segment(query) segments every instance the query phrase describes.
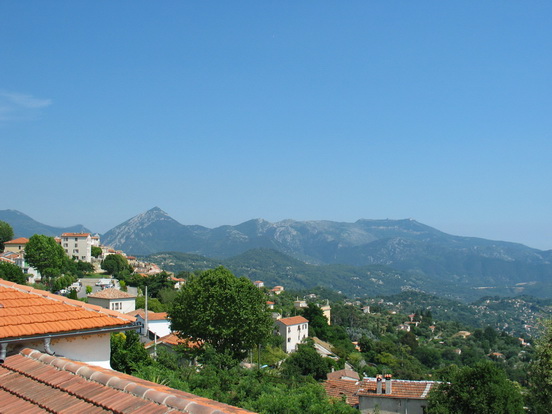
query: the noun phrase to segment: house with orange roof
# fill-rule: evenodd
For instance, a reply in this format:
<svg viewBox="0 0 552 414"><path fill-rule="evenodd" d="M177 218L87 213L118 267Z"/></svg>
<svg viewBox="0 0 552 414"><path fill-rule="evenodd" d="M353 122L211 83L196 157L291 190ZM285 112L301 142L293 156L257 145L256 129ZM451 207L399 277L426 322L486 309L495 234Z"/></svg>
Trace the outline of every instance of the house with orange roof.
<svg viewBox="0 0 552 414"><path fill-rule="evenodd" d="M115 288L107 288L88 295L88 302L91 304L100 306L107 309L118 311L124 313L128 313L135 310L136 300L136 295L133 295Z"/></svg>
<svg viewBox="0 0 552 414"><path fill-rule="evenodd" d="M136 318L98 306L71 299L27 286L0 280L0 361L11 355L17 354L21 349L29 347L51 355L63 355L72 359L103 367L110 368L110 333L138 329Z"/></svg>
<svg viewBox="0 0 552 414"><path fill-rule="evenodd" d="M292 352L296 350L298 345L308 337L308 320L302 316L296 316L292 317L282 318L276 321L276 333L284 338L283 350L287 353Z"/></svg>
<svg viewBox="0 0 552 414"><path fill-rule="evenodd" d="M27 283L35 283L41 279L40 272L34 268L29 265L25 260L24 249L24 245L21 241L23 238L13 240L20 242L15 243L11 243L13 248L6 250L2 253L0 253L0 261L16 265L16 266L20 267L23 272L27 277Z"/></svg>
<svg viewBox="0 0 552 414"><path fill-rule="evenodd" d="M139 332L142 336L146 336L153 341L156 338L164 337L172 333L170 325L170 321L166 312L157 312L148 311L146 315L145 309L138 309L127 314L134 317L142 325Z"/></svg>
<svg viewBox="0 0 552 414"><path fill-rule="evenodd" d="M279 295L280 294L284 291L284 287L282 286L275 286L274 288L270 289L270 293L273 294Z"/></svg>
<svg viewBox="0 0 552 414"><path fill-rule="evenodd" d="M324 388L328 397L332 398L339 401L343 401L347 404L355 408L359 409L359 401L358 392L360 383L357 381L353 381L345 379L333 378L328 378L328 380L323 383Z"/></svg>
<svg viewBox="0 0 552 414"><path fill-rule="evenodd" d="M5 242L4 243L4 252L10 252L19 253L23 251L24 251L25 247L29 240L29 239L22 237L21 237Z"/></svg>
<svg viewBox="0 0 552 414"><path fill-rule="evenodd" d="M147 343L144 346L148 351L151 356L156 356L159 349L163 348L171 352L175 352L175 348L179 345L185 345L190 348L197 348L201 346L200 343L178 337L175 333L171 333L163 337L157 338L157 336L154 340Z"/></svg>
<svg viewBox="0 0 552 414"><path fill-rule="evenodd" d="M90 233L63 233L60 237L60 242L65 251L68 256L80 261L91 262L92 260L91 250L92 244L92 237Z"/></svg>
<svg viewBox="0 0 552 414"><path fill-rule="evenodd" d="M360 376L359 375L356 371L349 369L342 369L340 370L334 371L327 374L327 379L338 379L342 380L355 381L355 382L360 380Z"/></svg>
<svg viewBox="0 0 552 414"><path fill-rule="evenodd" d="M382 414L423 414L427 405L427 399L430 391L439 382L430 381L394 380L391 375L379 375L375 378L365 378L361 380L330 377L328 373L328 380L323 383L326 392L329 397L339 399L356 408L363 414L371 414L375 412Z"/></svg>
<svg viewBox="0 0 552 414"><path fill-rule="evenodd" d="M391 375L380 375L375 378L364 378L359 384L359 388L356 394L359 399L359 409L362 414L373 413L378 407L381 414L424 414L427 406L427 400L430 390L439 383L438 382L430 381L394 380Z"/></svg>

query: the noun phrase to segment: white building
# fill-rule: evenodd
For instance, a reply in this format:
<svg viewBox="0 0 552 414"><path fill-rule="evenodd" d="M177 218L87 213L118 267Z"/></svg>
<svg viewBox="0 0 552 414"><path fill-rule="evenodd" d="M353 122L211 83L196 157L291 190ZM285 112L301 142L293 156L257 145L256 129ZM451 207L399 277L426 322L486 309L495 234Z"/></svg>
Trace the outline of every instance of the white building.
<svg viewBox="0 0 552 414"><path fill-rule="evenodd" d="M169 335L172 332L170 328L170 320L169 320L166 312L156 313L157 312L148 311L146 321L146 314L143 309L138 309L128 315L135 317L138 322L142 325L139 332L141 335L146 336L152 340Z"/></svg>
<svg viewBox="0 0 552 414"><path fill-rule="evenodd" d="M90 233L63 233L60 237L61 246L62 246L68 256L82 261L88 262L92 261L91 249L92 245L92 237Z"/></svg>
<svg viewBox="0 0 552 414"><path fill-rule="evenodd" d="M136 296L122 291L115 288L107 288L92 294L88 295L88 302L91 304L103 307L103 308L113 310L124 313L128 313L135 310L135 302Z"/></svg>
<svg viewBox="0 0 552 414"><path fill-rule="evenodd" d="M286 353L292 352L296 350L298 344L308 337L308 320L302 316L295 316L293 317L283 318L276 321L278 334L284 338L284 343L283 348Z"/></svg>

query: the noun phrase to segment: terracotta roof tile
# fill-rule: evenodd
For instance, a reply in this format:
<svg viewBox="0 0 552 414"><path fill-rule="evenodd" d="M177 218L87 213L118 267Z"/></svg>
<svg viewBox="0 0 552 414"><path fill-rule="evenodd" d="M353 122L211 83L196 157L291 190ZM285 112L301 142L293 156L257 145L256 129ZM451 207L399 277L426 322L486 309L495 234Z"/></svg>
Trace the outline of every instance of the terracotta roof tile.
<svg viewBox="0 0 552 414"><path fill-rule="evenodd" d="M0 339L23 337L48 333L60 333L108 327L127 326L135 322L135 318L124 314L81 302L40 290L6 281L0 280Z"/></svg>
<svg viewBox="0 0 552 414"><path fill-rule="evenodd" d="M308 323L309 321L305 318L301 316L295 316L293 317L283 318L276 321L288 326L291 325L295 325L303 323Z"/></svg>
<svg viewBox="0 0 552 414"><path fill-rule="evenodd" d="M90 233L64 233L60 236L63 237L83 237L88 238L86 237L90 236Z"/></svg>
<svg viewBox="0 0 552 414"><path fill-rule="evenodd" d="M363 378L358 394L362 396L363 395L390 398L426 399L429 392L434 385L439 382L431 381L392 380L392 394L385 394L386 390L386 381L382 381L382 394L377 394L377 382L375 378Z"/></svg>
<svg viewBox="0 0 552 414"><path fill-rule="evenodd" d="M329 379L324 382L324 387L328 396L341 399L345 396L347 403L354 406L359 403L359 398L363 396L368 397L403 399L426 399L430 390L438 382L428 381L392 380L392 394L385 394L386 390L386 383L382 380L382 394L377 394L377 385L376 378L365 378L361 381L356 381L340 379Z"/></svg>
<svg viewBox="0 0 552 414"><path fill-rule="evenodd" d="M29 239L22 237L15 239L5 242L4 241L4 245L9 244L7 245L26 244L29 240Z"/></svg>
<svg viewBox="0 0 552 414"><path fill-rule="evenodd" d="M161 320L168 320L168 314L165 312L157 312L148 311L148 321ZM145 319L145 313L144 309L137 309L126 314L128 315Z"/></svg>
<svg viewBox="0 0 552 414"><path fill-rule="evenodd" d="M117 299L136 298L136 295L133 295L115 288L107 288L92 294L87 296L91 298L112 299Z"/></svg>
<svg viewBox="0 0 552 414"><path fill-rule="evenodd" d="M358 406L359 400L357 393L359 389L359 382L355 381L338 379L329 379L323 383L325 389L328 396L336 399L341 400L345 397L345 402L352 406Z"/></svg>
<svg viewBox="0 0 552 414"><path fill-rule="evenodd" d="M59 357L53 357L31 349L24 349L20 354L9 356L0 367L0 399L2 412L39 413L132 413L157 414L183 412L191 414L246 414L252 412L231 406L114 371Z"/></svg>
<svg viewBox="0 0 552 414"><path fill-rule="evenodd" d="M171 333L167 335L159 338L155 341L148 342L145 346L146 349L150 348L156 344L160 344L162 343L173 346L182 345L186 345L190 348L196 348L200 346L200 343L178 337L175 333Z"/></svg>

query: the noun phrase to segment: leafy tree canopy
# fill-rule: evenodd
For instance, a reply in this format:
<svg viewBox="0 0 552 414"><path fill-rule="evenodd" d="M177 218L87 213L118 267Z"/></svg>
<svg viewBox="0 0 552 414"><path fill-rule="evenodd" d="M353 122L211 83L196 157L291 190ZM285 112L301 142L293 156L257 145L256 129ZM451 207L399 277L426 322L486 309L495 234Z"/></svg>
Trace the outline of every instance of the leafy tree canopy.
<svg viewBox="0 0 552 414"><path fill-rule="evenodd" d="M546 320L544 323L544 330L543 334L538 340L536 345L535 356L531 364L530 371L530 389L529 398L531 413L542 414L549 413L552 406L552 320Z"/></svg>
<svg viewBox="0 0 552 414"><path fill-rule="evenodd" d="M26 276L21 269L17 265L10 263L0 262L0 278L9 281L20 284L26 284L27 280Z"/></svg>
<svg viewBox="0 0 552 414"><path fill-rule="evenodd" d="M303 344L299 344L297 351L293 353L285 360L282 368L285 376L290 377L295 377L299 375L304 376L311 376L317 380L321 380L325 379L327 374L331 369L331 363L329 359L321 356L314 347L312 340Z"/></svg>
<svg viewBox="0 0 552 414"><path fill-rule="evenodd" d="M92 257L98 258L102 253L102 249L100 247L96 246L91 246L91 253Z"/></svg>
<svg viewBox="0 0 552 414"><path fill-rule="evenodd" d="M474 413L483 414L524 414L523 401L519 387L507 379L505 372L491 362L481 361L472 366L467 366L452 372L450 382L444 382L435 389L431 391L429 399L428 414L470 414Z"/></svg>
<svg viewBox="0 0 552 414"><path fill-rule="evenodd" d="M29 240L25 247L25 258L28 264L38 270L41 274L43 281L44 282L48 283L49 279L61 275L62 269L69 260L61 246L56 242L54 238L43 235L33 235Z"/></svg>
<svg viewBox="0 0 552 414"><path fill-rule="evenodd" d="M273 329L273 323L267 308L265 295L248 279L244 277L238 278L223 266L199 274L190 276L186 284L180 291L169 311L171 322L172 330L179 332L183 338L190 338L194 341L204 342L212 347L216 352L227 355L227 357L236 361L242 360L253 347L266 342Z"/></svg>
<svg viewBox="0 0 552 414"><path fill-rule="evenodd" d="M147 365L151 364L151 361L147 351L140 341L139 336L135 331L128 331L124 333L111 334L111 352L110 365L115 370L129 374L140 365Z"/></svg>
<svg viewBox="0 0 552 414"><path fill-rule="evenodd" d="M132 272L132 268L125 257L119 254L110 254L103 260L101 264L101 268L110 274L116 277L125 272Z"/></svg>
<svg viewBox="0 0 552 414"><path fill-rule="evenodd" d="M2 221L0 221L0 252L4 252L4 243L13 239L14 235L13 229L9 223Z"/></svg>

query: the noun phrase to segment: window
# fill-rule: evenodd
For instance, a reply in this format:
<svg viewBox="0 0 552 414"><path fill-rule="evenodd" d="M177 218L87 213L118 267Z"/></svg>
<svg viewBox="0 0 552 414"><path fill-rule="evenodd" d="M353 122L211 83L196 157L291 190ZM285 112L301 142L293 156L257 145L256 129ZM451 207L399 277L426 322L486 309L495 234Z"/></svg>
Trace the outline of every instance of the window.
<svg viewBox="0 0 552 414"><path fill-rule="evenodd" d="M73 239L76 241L74 242L78 241L78 238Z"/></svg>
<svg viewBox="0 0 552 414"><path fill-rule="evenodd" d="M68 248L66 247L68 247L68 243L64 243L64 247Z"/></svg>
<svg viewBox="0 0 552 414"><path fill-rule="evenodd" d="M78 249L73 249L73 253L78 253L79 252Z"/></svg>
<svg viewBox="0 0 552 414"><path fill-rule="evenodd" d="M111 305L111 310L122 310L122 302L112 302Z"/></svg>
<svg viewBox="0 0 552 414"><path fill-rule="evenodd" d="M288 338L288 342L291 342L291 338Z"/></svg>
<svg viewBox="0 0 552 414"><path fill-rule="evenodd" d="M75 248L79 246L78 245L76 242L74 245Z"/></svg>

